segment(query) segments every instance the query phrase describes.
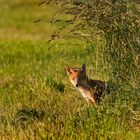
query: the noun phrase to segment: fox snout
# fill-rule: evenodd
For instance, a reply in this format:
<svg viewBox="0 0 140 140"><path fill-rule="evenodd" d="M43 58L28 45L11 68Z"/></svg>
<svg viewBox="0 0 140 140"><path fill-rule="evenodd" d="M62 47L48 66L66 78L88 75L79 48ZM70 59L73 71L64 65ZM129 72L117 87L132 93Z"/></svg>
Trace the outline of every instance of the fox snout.
<svg viewBox="0 0 140 140"><path fill-rule="evenodd" d="M79 84L78 81L78 77L75 77L75 79L73 79L73 85L78 88Z"/></svg>
<svg viewBox="0 0 140 140"><path fill-rule="evenodd" d="M70 80L73 85L78 88L79 85L77 81L77 78L74 79L74 78L69 77Z"/></svg>
<svg viewBox="0 0 140 140"><path fill-rule="evenodd" d="M78 88L78 84L74 85Z"/></svg>

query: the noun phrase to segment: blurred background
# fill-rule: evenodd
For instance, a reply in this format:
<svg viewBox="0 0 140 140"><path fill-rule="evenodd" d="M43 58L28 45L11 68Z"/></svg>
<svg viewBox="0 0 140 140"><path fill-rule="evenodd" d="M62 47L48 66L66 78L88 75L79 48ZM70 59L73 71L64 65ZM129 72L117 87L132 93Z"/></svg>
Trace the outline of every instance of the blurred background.
<svg viewBox="0 0 140 140"><path fill-rule="evenodd" d="M53 28L55 28L55 27L51 27L50 23L48 23L51 17L55 10L55 8L52 4L52 8L51 5L47 7L43 5L44 6L38 6L39 2L40 1L34 0L11 0L13 1L5 0L1 0L0 3L1 10L0 15L1 19L0 20L0 39L3 40L35 40L33 41L39 40L43 40L45 41L50 36L53 31ZM34 23L39 19L43 19L43 21L38 23Z"/></svg>

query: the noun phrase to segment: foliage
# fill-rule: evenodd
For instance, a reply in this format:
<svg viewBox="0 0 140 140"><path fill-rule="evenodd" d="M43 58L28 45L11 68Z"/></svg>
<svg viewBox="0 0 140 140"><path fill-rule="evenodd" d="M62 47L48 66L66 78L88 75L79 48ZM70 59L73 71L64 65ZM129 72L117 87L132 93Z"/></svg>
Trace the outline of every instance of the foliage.
<svg viewBox="0 0 140 140"><path fill-rule="evenodd" d="M80 37L84 37L90 45L94 44L97 39L105 40L105 45L107 45L101 49L105 49L101 52L104 53L104 61L109 65L111 65L112 75L114 77L118 77L117 81L122 80L127 82L133 80L134 84L138 87L140 80L135 78L138 78L140 66L139 68L140 59L139 57L140 49L139 36L140 32L139 23L139 10L135 7L135 3L129 0L123 1L115 0L105 1L87 0L89 1L79 0L76 1L60 1L61 7L60 11L55 14L52 19L52 22L56 23L57 22L61 22L57 16L57 14L62 13L73 15L71 19L65 21L64 28L68 28L68 24L73 24L72 29L70 29L69 33L74 33L72 34L75 38L75 35L79 35ZM99 45L95 45L94 47L99 47ZM46 2L48 3L52 1L50 0ZM63 28L62 27L61 27L59 31Z"/></svg>
<svg viewBox="0 0 140 140"><path fill-rule="evenodd" d="M61 6L60 13L68 14L73 16L69 20L64 20L66 24L62 27L60 27L58 34L61 34L61 30L64 28L68 28L69 30L68 34L72 34L73 37L78 37L87 41L87 46L92 48L92 53L90 49L91 48L87 48L91 55L91 59L101 57L99 61L100 65L98 69L102 67L108 67L109 75L109 80L108 85L111 90L111 94L115 94L115 98L119 97L120 103L121 101L123 105L123 100L128 106L131 101L133 111L139 110L134 107L139 106L140 100L139 101L140 93L140 36L139 38L140 32L140 23L139 25L140 12L136 6L135 2L129 0L123 1L115 0L101 1L91 0L85 1L79 0L77 1L59 1ZM59 11L53 18L52 17L52 22L56 23L63 21L58 18L57 14L59 15ZM97 66L94 61L93 65ZM94 56L99 56L95 58ZM70 25L70 28L67 26ZM100 62L103 61L103 63Z"/></svg>
<svg viewBox="0 0 140 140"><path fill-rule="evenodd" d="M119 78L114 78L116 68L112 67L113 59L104 59L105 53L107 41L102 34L93 35L92 42L90 39L90 32L76 31L74 39L68 40L61 39L57 42L44 43L52 32L55 30L50 26L48 22L33 23L34 19L45 18L45 20L49 20L52 14L57 9L53 3L47 7L49 12L46 13L46 7L36 7L34 0L18 0L8 1L2 0L1 6L2 10L0 25L1 25L0 40L0 92L0 139L4 139L8 140L15 139L64 139L88 139L125 140L123 139L132 140L140 139L140 107L139 90L132 80L131 81L135 90L128 84L129 80L123 83ZM106 96L102 100L99 106L95 108L91 105L86 103L77 91L71 85L65 71L66 65L77 66L83 63L86 63L88 75L97 79L107 79L102 76L107 70L110 75L110 79L115 79L111 84L111 94ZM91 63L97 66L96 73L91 71ZM56 28L65 26L65 22L60 22L54 27ZM84 43L76 40L79 38L88 42L87 48ZM58 16L69 20L72 16L70 15ZM62 34L62 36L66 35L66 29ZM70 24L71 27L66 26L70 29L75 26ZM95 34L97 32L102 32L99 30L94 30ZM132 74L137 73L135 69ZM67 8L71 8L69 4ZM125 70L124 73L126 75Z"/></svg>
<svg viewBox="0 0 140 140"><path fill-rule="evenodd" d="M125 91L124 92L136 94L137 98L140 96L140 55L140 40L139 36L140 32L139 16L140 14L135 2L129 0L123 1L115 0L105 1L87 0L89 1L79 0L77 1L59 1L61 6L60 13L63 13L72 15L71 19L64 20L66 24L64 24L63 28L68 28L70 33L72 33L72 36L76 37L76 36L86 40L87 42L87 46L92 46L93 49L91 53L91 57L99 55L100 59L99 61L103 60L103 63L99 62L101 64L100 68L105 66L108 67L110 83L112 86L114 85L118 86L115 89L116 93ZM52 17L52 22L56 23L61 21L57 16L58 12ZM58 34L61 33L62 27L60 27ZM72 24L73 25L69 30L68 26ZM91 50L88 47L87 50ZM97 59L97 57L94 58Z"/></svg>

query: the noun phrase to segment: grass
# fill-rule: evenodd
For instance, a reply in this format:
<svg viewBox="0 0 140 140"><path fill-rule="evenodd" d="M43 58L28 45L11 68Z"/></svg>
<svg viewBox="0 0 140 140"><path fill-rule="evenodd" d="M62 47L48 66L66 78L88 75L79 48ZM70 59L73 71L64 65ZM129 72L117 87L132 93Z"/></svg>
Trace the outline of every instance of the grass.
<svg viewBox="0 0 140 140"><path fill-rule="evenodd" d="M115 140L136 140L140 139L140 134L139 99L131 93L126 93L122 95L116 95L114 99L111 95L106 95L105 98L97 108L87 104L81 96L71 85L65 71L66 65L78 66L83 63L87 64L88 74L97 79L101 79L105 80L106 78L100 76L99 72L96 76L92 71L90 74L89 69L91 64L90 61L89 53L85 47L83 41L82 43L76 40L62 40L58 42L49 43L45 43L53 30L48 23L39 23L35 24L33 23L34 19L47 16L49 18L50 14L45 12L45 7L37 7L30 0L22 1L15 0L9 3L4 0L0 2L4 13L0 17L6 22L0 22L0 69L0 127L0 139L44 139L89 139L96 139L102 140L106 139Z"/></svg>

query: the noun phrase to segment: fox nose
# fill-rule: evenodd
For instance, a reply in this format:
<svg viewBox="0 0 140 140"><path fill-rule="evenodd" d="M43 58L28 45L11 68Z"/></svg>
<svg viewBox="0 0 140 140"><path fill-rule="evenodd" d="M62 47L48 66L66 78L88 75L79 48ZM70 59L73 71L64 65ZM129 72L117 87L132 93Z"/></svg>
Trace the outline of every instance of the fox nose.
<svg viewBox="0 0 140 140"><path fill-rule="evenodd" d="M78 87L78 84L76 84L76 87Z"/></svg>

